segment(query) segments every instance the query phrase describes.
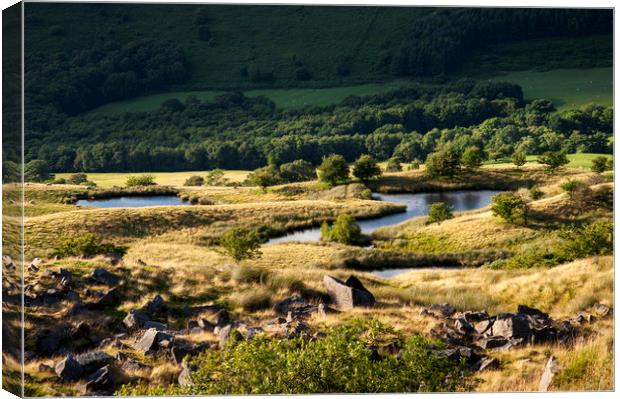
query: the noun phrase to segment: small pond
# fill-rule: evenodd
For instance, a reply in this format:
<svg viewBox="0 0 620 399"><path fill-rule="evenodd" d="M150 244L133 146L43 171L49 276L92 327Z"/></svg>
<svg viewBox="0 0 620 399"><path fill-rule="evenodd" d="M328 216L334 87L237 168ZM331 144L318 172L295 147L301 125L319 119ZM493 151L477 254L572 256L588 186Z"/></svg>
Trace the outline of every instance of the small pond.
<svg viewBox="0 0 620 399"><path fill-rule="evenodd" d="M110 198L92 199L83 199L77 201L76 205L83 206L88 206L102 208L132 208L158 206L186 206L190 204L187 202L183 202L179 197L171 195L164 196L130 196Z"/></svg>
<svg viewBox="0 0 620 399"><path fill-rule="evenodd" d="M363 233L369 234L378 228L397 224L414 217L426 215L431 204L438 202L443 202L453 206L455 211L464 211L482 208L490 204L491 197L501 192L496 190L477 190L473 191L461 190L459 191L454 191L435 193L393 194L375 194L374 197L379 200L403 204L407 206L406 212L388 215L359 221ZM313 228L296 231L283 236L270 239L267 243L272 244L293 241L317 241L320 237L320 227Z"/></svg>
<svg viewBox="0 0 620 399"><path fill-rule="evenodd" d="M417 268L410 268L374 270L369 272L370 273L380 277L388 279L396 276L402 274L412 272L423 272L442 271L459 270L461 267L421 267Z"/></svg>

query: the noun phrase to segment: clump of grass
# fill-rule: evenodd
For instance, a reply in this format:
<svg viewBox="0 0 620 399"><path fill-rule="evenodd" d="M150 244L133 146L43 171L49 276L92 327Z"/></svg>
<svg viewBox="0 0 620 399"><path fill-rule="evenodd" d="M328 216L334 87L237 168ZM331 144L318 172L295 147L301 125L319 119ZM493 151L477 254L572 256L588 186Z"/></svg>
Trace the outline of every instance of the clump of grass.
<svg viewBox="0 0 620 399"><path fill-rule="evenodd" d="M150 381L155 385L169 385L175 382L180 372L180 367L171 363L166 362L154 368L153 369L150 376Z"/></svg>
<svg viewBox="0 0 620 399"><path fill-rule="evenodd" d="M93 234L84 234L86 235L71 237L66 237L61 240L54 253L56 255L61 257L68 256L92 256L100 254L117 254L122 256L126 253L128 248L124 246L118 246L111 243L103 243Z"/></svg>
<svg viewBox="0 0 620 399"><path fill-rule="evenodd" d="M613 380L614 371L613 350L613 336L608 336L603 339L594 340L580 344L569 350L559 358L563 368L554 379L552 387L555 390L570 391L610 390L614 387Z"/></svg>
<svg viewBox="0 0 620 399"><path fill-rule="evenodd" d="M234 282L241 283L249 284L253 283L258 284L262 284L266 282L269 276L269 272L261 268L248 266L244 265L238 265L233 269L231 277Z"/></svg>
<svg viewBox="0 0 620 399"><path fill-rule="evenodd" d="M234 293L229 297L230 302L242 308L246 311L253 312L269 308L272 306L272 295L269 289L263 286L259 286L239 293Z"/></svg>

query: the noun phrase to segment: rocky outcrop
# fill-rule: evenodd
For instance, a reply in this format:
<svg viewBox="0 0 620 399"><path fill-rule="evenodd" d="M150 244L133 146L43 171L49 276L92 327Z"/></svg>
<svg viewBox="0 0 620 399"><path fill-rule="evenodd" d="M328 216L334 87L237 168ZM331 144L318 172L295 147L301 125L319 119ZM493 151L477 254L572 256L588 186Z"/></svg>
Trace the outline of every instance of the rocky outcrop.
<svg viewBox="0 0 620 399"><path fill-rule="evenodd" d="M553 381L554 376L561 371L560 365L552 355L547 362L544 369L539 383L538 390L542 392L546 392L550 386Z"/></svg>
<svg viewBox="0 0 620 399"><path fill-rule="evenodd" d="M174 338L169 334L152 328L144 332L142 336L134 346L134 349L140 351L145 354L151 351L154 351L158 349L161 342L165 340L171 341Z"/></svg>
<svg viewBox="0 0 620 399"><path fill-rule="evenodd" d="M330 297L338 309L349 309L360 306L363 307L372 307L375 303L375 298L363 285L355 276L351 276L344 282L334 277L327 275L325 275L323 279L323 283L327 290Z"/></svg>
<svg viewBox="0 0 620 399"><path fill-rule="evenodd" d="M133 331L144 327L145 323L146 323L150 320L148 315L144 312L139 310L130 310L123 320L123 323L129 331Z"/></svg>
<svg viewBox="0 0 620 399"><path fill-rule="evenodd" d="M103 268L96 268L92 273L90 277L92 281L97 283L106 285L111 286L116 286L121 278Z"/></svg>
<svg viewBox="0 0 620 399"><path fill-rule="evenodd" d="M79 363L72 355L69 355L55 365L54 369L56 374L64 381L68 382L77 381L81 377L83 373L83 369Z"/></svg>

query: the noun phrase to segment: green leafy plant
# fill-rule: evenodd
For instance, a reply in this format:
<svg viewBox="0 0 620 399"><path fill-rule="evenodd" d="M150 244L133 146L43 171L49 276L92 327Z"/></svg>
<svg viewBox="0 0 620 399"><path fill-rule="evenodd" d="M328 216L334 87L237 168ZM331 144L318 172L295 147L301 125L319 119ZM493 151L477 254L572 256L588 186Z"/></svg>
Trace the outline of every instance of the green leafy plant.
<svg viewBox="0 0 620 399"><path fill-rule="evenodd" d="M321 227L321 238L325 240L346 244L356 244L360 242L362 237L360 226L351 215L345 214L340 214L337 218L333 225L332 224L331 229L327 223L324 223Z"/></svg>
<svg viewBox="0 0 620 399"><path fill-rule="evenodd" d="M473 170L478 168L482 165L483 159L483 154L479 147L475 146L470 146L465 149L461 158L461 161L464 167L469 170Z"/></svg>
<svg viewBox="0 0 620 399"><path fill-rule="evenodd" d="M124 255L127 251L127 246L118 246L111 243L103 243L93 234L89 233L80 236L66 237L62 238L59 243L53 254L61 257L72 256L92 256L102 254L111 254Z"/></svg>
<svg viewBox="0 0 620 399"><path fill-rule="evenodd" d="M317 169L318 180L331 186L346 183L349 179L349 168L343 156L335 154L333 154L323 158L323 161Z"/></svg>
<svg viewBox="0 0 620 399"><path fill-rule="evenodd" d="M602 173L608 170L612 170L613 168L613 161L604 156L600 156L593 159L592 158L591 170L596 173Z"/></svg>
<svg viewBox="0 0 620 399"><path fill-rule="evenodd" d="M430 208L428 217L427 224L436 223L440 224L442 221L450 219L454 217L453 212L453 207L443 202L438 202L432 204Z"/></svg>
<svg viewBox="0 0 620 399"><path fill-rule="evenodd" d="M527 224L527 205L524 200L520 196L510 193L502 193L492 197L492 204L491 208L493 215L500 217L509 223L516 223L520 220Z"/></svg>
<svg viewBox="0 0 620 399"><path fill-rule="evenodd" d="M397 157L391 157L388 161L386 165L386 171L389 172L397 172L402 171L402 166L399 158Z"/></svg>
<svg viewBox="0 0 620 399"><path fill-rule="evenodd" d="M200 186L204 185L205 181L204 177L200 176L191 176L184 181L184 186Z"/></svg>
<svg viewBox="0 0 620 399"><path fill-rule="evenodd" d="M548 151L539 156L538 161L540 163L546 165L547 170L550 174L556 171L560 168L569 163L569 161L564 152L558 152Z"/></svg>
<svg viewBox="0 0 620 399"><path fill-rule="evenodd" d="M126 181L125 185L128 187L145 186L156 185L155 181L154 180L154 176L146 174L146 175L135 176L131 176L126 179Z"/></svg>
<svg viewBox="0 0 620 399"><path fill-rule="evenodd" d="M377 177L381 175L381 170L378 165L376 161L372 156L368 155L362 155L355 161L353 169L353 175L360 180L366 182Z"/></svg>
<svg viewBox="0 0 620 399"><path fill-rule="evenodd" d="M245 259L253 259L261 256L262 252L260 251L261 239L256 231L243 228L234 228L229 230L220 238L219 243L225 253L237 262L239 262Z"/></svg>
<svg viewBox="0 0 620 399"><path fill-rule="evenodd" d="M518 152L513 153L512 158L511 156L512 163L518 167L519 167L523 166L526 162L526 155L525 153L521 151L516 151Z"/></svg>

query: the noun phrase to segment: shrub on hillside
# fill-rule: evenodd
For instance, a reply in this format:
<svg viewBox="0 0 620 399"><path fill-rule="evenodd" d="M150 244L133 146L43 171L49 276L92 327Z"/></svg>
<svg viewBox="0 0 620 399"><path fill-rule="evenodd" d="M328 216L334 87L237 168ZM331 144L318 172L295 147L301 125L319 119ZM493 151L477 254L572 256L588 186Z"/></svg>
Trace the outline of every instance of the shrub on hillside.
<svg viewBox="0 0 620 399"><path fill-rule="evenodd" d="M243 228L234 228L229 230L220 238L219 243L224 250L226 254L237 262L239 262L245 259L251 259L259 257L263 254L260 250L261 239L256 231Z"/></svg>
<svg viewBox="0 0 620 399"><path fill-rule="evenodd" d="M397 172L402 171L402 166L398 157L392 157L387 161L386 170L388 172Z"/></svg>
<svg viewBox="0 0 620 399"><path fill-rule="evenodd" d="M316 176L316 171L313 165L308 161L299 159L292 162L286 163L281 164L279 169L280 175L283 180L287 182L300 182L304 181L313 180Z"/></svg>
<svg viewBox="0 0 620 399"><path fill-rule="evenodd" d="M225 173L222 169L214 169L210 171L209 171L207 175L206 181L207 185L212 186L218 186L225 185L227 181L228 180L224 177Z"/></svg>
<svg viewBox="0 0 620 399"><path fill-rule="evenodd" d="M523 166L526 162L526 155L525 153L521 151L516 151L518 152L513 153L512 158L511 158L514 165L518 166L519 167Z"/></svg>
<svg viewBox="0 0 620 399"><path fill-rule="evenodd" d="M355 161L353 169L353 175L360 180L366 182L377 177L381 175L381 170L378 165L376 161L372 156L368 155L362 155Z"/></svg>
<svg viewBox="0 0 620 399"><path fill-rule="evenodd" d="M529 190L529 195L532 200L537 200L543 197L544 196L544 192L537 187L539 186L532 186Z"/></svg>
<svg viewBox="0 0 620 399"><path fill-rule="evenodd" d="M523 199L519 196L511 193L501 193L492 197L492 204L491 209L494 216L499 216L507 222L510 223L516 223L520 220L527 224L527 205Z"/></svg>
<svg viewBox="0 0 620 399"><path fill-rule="evenodd" d="M561 237L567 240L567 245L565 250L568 256L573 259L581 258L591 256L608 255L613 253L613 223L609 221L597 221L580 227L569 227L562 230Z"/></svg>
<svg viewBox="0 0 620 399"><path fill-rule="evenodd" d="M428 217L427 224L436 223L440 224L442 221L450 219L454 217L453 212L453 207L447 204L442 202L433 203L430 208Z"/></svg>
<svg viewBox="0 0 620 399"><path fill-rule="evenodd" d="M418 334L403 340L389 327L377 321L363 321L356 319L346 324L331 329L325 338L310 340L303 338L280 339L261 336L229 343L226 349L221 351L209 350L192 359L191 364L196 371L192 373L193 385L184 387L176 385L165 388L144 385L123 387L117 394L124 395L208 395L342 393L372 392L376 393L461 391L474 388L465 365L442 355L440 351L447 347L442 342L430 342ZM372 356L372 347L382 346L394 341L403 348L398 355L383 352L378 359Z"/></svg>
<svg viewBox="0 0 620 399"><path fill-rule="evenodd" d="M595 157L592 161L591 170L596 173L602 173L608 170L612 170L613 168L613 160L609 159L608 158L603 156Z"/></svg>
<svg viewBox="0 0 620 399"><path fill-rule="evenodd" d="M331 186L346 183L349 178L349 168L343 156L335 154L333 154L323 158L321 165L317 169L318 180Z"/></svg>
<svg viewBox="0 0 620 399"><path fill-rule="evenodd" d="M557 170L565 165L569 163L569 161L564 152L558 152L548 151L539 156L538 161L540 163L546 165L547 171L551 173L555 172Z"/></svg>
<svg viewBox="0 0 620 399"><path fill-rule="evenodd" d="M73 184L78 185L89 181L86 174L84 173L76 173L71 175L70 175L67 181L69 184Z"/></svg>
<svg viewBox="0 0 620 399"><path fill-rule="evenodd" d="M459 170L460 166L460 157L452 145L444 145L441 149L429 155L426 160L425 165L426 169L425 171L426 175L432 178L447 177L454 177Z"/></svg>
<svg viewBox="0 0 620 399"><path fill-rule="evenodd" d="M340 214L337 218L333 225L330 227L325 221L321 227L321 239L346 244L357 244L361 242L362 235L360 226L353 217L347 214Z"/></svg>
<svg viewBox="0 0 620 399"><path fill-rule="evenodd" d="M279 184L281 181L278 169L273 165L269 165L264 167L257 169L248 175L247 180L249 184L255 186L259 186L264 191L267 187Z"/></svg>
<svg viewBox="0 0 620 399"><path fill-rule="evenodd" d="M131 176L127 178L125 185L128 187L145 186L156 185L155 181L154 180L154 176L150 175L146 174L148 175L135 176Z"/></svg>
<svg viewBox="0 0 620 399"><path fill-rule="evenodd" d="M204 177L200 176L191 176L184 181L184 186L200 186L204 185L205 181Z"/></svg>
<svg viewBox="0 0 620 399"><path fill-rule="evenodd" d="M69 237L62 238L55 250L53 254L61 257L70 256L92 256L102 254L113 254L124 255L128 248L124 246L118 246L111 243L102 243L100 239L93 234L88 233L81 236Z"/></svg>
<svg viewBox="0 0 620 399"><path fill-rule="evenodd" d="M463 166L469 170L477 169L482 165L483 157L482 151L476 146L471 146L466 148L461 158L461 163L462 161Z"/></svg>

